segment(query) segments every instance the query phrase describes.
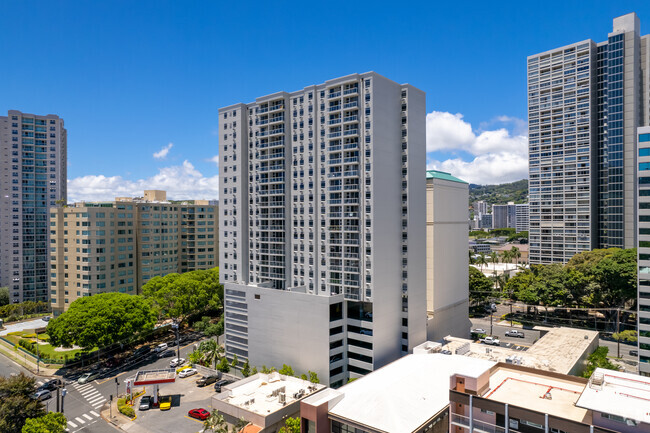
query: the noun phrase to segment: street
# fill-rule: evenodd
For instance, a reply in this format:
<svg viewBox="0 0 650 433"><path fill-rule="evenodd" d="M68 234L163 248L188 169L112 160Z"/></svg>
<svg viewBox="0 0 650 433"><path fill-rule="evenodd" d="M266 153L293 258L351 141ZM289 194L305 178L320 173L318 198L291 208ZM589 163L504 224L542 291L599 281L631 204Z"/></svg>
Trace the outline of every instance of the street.
<svg viewBox="0 0 650 433"><path fill-rule="evenodd" d="M103 420L100 416L101 409L109 401L111 394L114 399L118 392L124 393L124 379L134 377L138 370L169 368L170 357L158 359L154 357L141 365L123 370L119 368L109 371L99 379L83 385L77 383L76 378L81 374L62 380L66 382L65 388L67 393L63 401L63 411L68 421L68 428L71 433L113 433L120 430ZM0 356L0 375L7 376L13 373L22 373L35 378L38 386L50 379L36 376L4 356ZM200 343L197 341L181 347L180 352L182 357L187 359L189 354L194 350L193 345ZM52 398L43 402L49 411L56 411L56 392L52 392ZM116 376L119 382L117 387L115 381Z"/></svg>

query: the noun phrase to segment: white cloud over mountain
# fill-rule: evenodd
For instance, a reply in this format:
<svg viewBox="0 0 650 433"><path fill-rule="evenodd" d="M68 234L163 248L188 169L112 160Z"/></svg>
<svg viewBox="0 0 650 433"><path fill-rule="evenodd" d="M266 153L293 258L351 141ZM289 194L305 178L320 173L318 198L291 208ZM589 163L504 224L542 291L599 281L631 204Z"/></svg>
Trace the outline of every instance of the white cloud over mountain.
<svg viewBox="0 0 650 433"><path fill-rule="evenodd" d="M107 200L112 200L116 197L142 196L144 190L155 189L167 191L167 197L174 200L191 199L218 199L219 180L217 175L206 177L186 159L181 165L161 168L157 174L148 178L132 180L126 179L121 176L88 175L68 180L68 202Z"/></svg>
<svg viewBox="0 0 650 433"><path fill-rule="evenodd" d="M463 120L463 115L435 111L427 114L426 125L427 153L435 152L437 155L429 155L427 168L442 170L469 182L479 184L496 184L515 181L528 177L528 139L526 135L526 122L520 119L506 116L499 116L492 122L480 125L483 129L495 123L512 125L512 133L504 127L488 130L474 131L471 124ZM457 154L460 152L471 155L473 159L468 161ZM439 158L440 153L451 154L452 158Z"/></svg>

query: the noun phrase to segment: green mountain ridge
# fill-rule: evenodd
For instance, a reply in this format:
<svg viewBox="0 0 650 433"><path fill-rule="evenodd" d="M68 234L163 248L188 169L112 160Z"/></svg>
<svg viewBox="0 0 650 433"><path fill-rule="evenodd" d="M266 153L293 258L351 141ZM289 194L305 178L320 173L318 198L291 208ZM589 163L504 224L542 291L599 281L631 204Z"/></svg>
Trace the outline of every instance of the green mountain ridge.
<svg viewBox="0 0 650 433"><path fill-rule="evenodd" d="M505 204L509 202L520 203L528 203L528 179L524 179L515 182L493 185L483 185L469 184L469 206L472 207L472 203L479 200L485 200L489 205L496 204Z"/></svg>

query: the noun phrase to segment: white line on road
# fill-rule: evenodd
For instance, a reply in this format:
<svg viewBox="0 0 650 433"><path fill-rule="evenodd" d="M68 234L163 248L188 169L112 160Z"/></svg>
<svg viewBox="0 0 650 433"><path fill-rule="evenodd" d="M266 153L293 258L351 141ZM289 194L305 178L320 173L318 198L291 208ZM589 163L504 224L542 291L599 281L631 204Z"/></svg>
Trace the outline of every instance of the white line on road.
<svg viewBox="0 0 650 433"><path fill-rule="evenodd" d="M106 401L105 397L104 399L100 401L95 404L92 404L91 406L96 409L101 406L102 406L102 404Z"/></svg>
<svg viewBox="0 0 650 433"><path fill-rule="evenodd" d="M104 397L100 395L93 397L92 399L88 399L88 403L92 405L96 403L101 400L105 400L105 397Z"/></svg>
<svg viewBox="0 0 650 433"><path fill-rule="evenodd" d="M72 422L73 421L69 421L66 423L72 427L72 428L76 428L77 426L78 425Z"/></svg>
<svg viewBox="0 0 650 433"><path fill-rule="evenodd" d="M94 389L90 389L80 394L85 398L89 398L94 395L99 393L98 391Z"/></svg>
<svg viewBox="0 0 650 433"><path fill-rule="evenodd" d="M94 411L91 410L90 413L97 417L101 416L100 415Z"/></svg>
<svg viewBox="0 0 650 433"><path fill-rule="evenodd" d="M80 423L81 424L85 424L86 422L85 420L79 417L76 417L75 420L76 421Z"/></svg>
<svg viewBox="0 0 650 433"><path fill-rule="evenodd" d="M93 419L93 418L86 414L81 415L86 418L88 421L89 419L89 421Z"/></svg>

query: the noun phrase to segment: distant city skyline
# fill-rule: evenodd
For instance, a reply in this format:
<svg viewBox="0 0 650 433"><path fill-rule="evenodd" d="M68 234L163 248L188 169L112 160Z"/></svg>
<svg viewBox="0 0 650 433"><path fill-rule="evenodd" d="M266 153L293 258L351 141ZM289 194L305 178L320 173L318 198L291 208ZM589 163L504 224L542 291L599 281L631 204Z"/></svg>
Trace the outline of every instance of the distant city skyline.
<svg viewBox="0 0 650 433"><path fill-rule="evenodd" d="M597 4L587 9L576 3L547 2L544 9L513 2L471 5L431 4L414 6L397 20L392 5L332 5L327 19L313 21L314 7L300 3L277 5L248 3L239 5L202 2L187 4L168 2L54 3L39 1L32 3L5 3L0 21L0 41L6 66L0 81L0 114L12 109L41 114L53 113L65 118L69 134L68 171L68 201L112 199L116 195L133 195L146 188L166 189L171 199L218 198L218 108L282 90L297 90L330 77L372 71L421 88L427 93L427 168L441 169L472 183L502 183L527 178L526 56L588 37L597 40L613 17L634 11L643 19L650 16L650 5L641 1L622 4ZM43 45L58 47L34 58L26 47ZM363 16L367 26L349 26L351 16ZM335 52L325 63L320 52ZM547 28L562 28L562 32L548 32Z"/></svg>

